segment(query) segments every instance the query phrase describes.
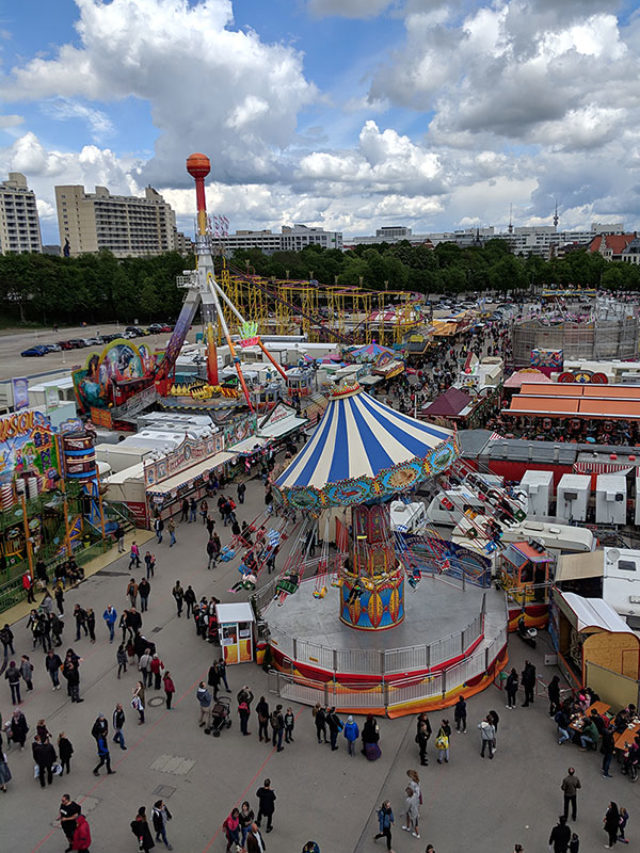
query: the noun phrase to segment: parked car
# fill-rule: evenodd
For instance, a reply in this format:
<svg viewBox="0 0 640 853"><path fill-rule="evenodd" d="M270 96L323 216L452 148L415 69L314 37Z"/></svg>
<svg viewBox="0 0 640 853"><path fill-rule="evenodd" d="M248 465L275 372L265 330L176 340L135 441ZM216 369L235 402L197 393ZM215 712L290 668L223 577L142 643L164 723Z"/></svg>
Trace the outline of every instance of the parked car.
<svg viewBox="0 0 640 853"><path fill-rule="evenodd" d="M161 332L166 333L172 332L174 328L174 326L170 324L162 324L161 328Z"/></svg>
<svg viewBox="0 0 640 853"><path fill-rule="evenodd" d="M99 336L99 340L101 344L109 343L122 336L120 334L114 333L110 333L108 334L104 334Z"/></svg>
<svg viewBox="0 0 640 853"><path fill-rule="evenodd" d="M47 354L49 350L46 346L42 345L37 345L32 347L21 352L21 357L41 357Z"/></svg>
<svg viewBox="0 0 640 853"><path fill-rule="evenodd" d="M48 343L43 346L46 346L48 352L58 352L62 349L59 343Z"/></svg>
<svg viewBox="0 0 640 853"><path fill-rule="evenodd" d="M161 334L164 330L163 325L158 323L153 323L148 326L148 332L153 335L157 334Z"/></svg>
<svg viewBox="0 0 640 853"><path fill-rule="evenodd" d="M102 341L99 337L90 337L82 339L85 346L97 346L101 345Z"/></svg>
<svg viewBox="0 0 640 853"><path fill-rule="evenodd" d="M70 349L77 349L86 347L85 339L81 338L75 338L73 339L69 339L68 343L70 344Z"/></svg>
<svg viewBox="0 0 640 853"><path fill-rule="evenodd" d="M135 326L127 326L125 329L125 335L137 337L141 337L145 336L145 332L139 327Z"/></svg>

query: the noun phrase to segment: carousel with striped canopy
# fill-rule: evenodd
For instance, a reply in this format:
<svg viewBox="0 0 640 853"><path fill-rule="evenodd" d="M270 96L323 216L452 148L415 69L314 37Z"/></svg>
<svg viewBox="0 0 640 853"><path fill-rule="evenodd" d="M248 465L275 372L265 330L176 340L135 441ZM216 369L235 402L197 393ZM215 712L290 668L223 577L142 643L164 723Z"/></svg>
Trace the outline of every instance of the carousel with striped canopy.
<svg viewBox="0 0 640 853"><path fill-rule="evenodd" d="M334 582L340 587L340 620L350 627L369 631L384 630L400 624L404 618L404 591L405 569L397 554L389 519L389 501L414 489L418 484L449 469L459 453L453 431L401 414L368 394L356 383L342 386L333 392L323 417L311 438L275 482L274 495L285 505L315 517L328 510L346 506L350 511L350 520L342 549L345 557Z"/></svg>

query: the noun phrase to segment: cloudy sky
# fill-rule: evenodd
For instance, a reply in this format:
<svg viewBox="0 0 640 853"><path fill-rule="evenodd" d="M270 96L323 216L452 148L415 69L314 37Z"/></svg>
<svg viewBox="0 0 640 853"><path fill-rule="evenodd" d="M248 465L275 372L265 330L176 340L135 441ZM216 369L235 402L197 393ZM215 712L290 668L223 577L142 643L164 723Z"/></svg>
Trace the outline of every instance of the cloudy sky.
<svg viewBox="0 0 640 853"><path fill-rule="evenodd" d="M343 231L345 235L370 234L382 225L407 224L419 233L473 225L506 227L512 204L514 225L550 224L557 199L562 228L589 227L592 221L623 221L628 229L640 228L640 19L638 0L452 0L99 0L20 0L0 8L0 180L9 171L23 171L38 195L44 242L58 242L53 187L63 183L106 186L114 193L138 194L150 182L172 203L186 232L193 233L193 192L183 163L194 150L208 154L214 164L208 187L209 211L228 216L232 228L278 228L283 223L301 222Z"/></svg>

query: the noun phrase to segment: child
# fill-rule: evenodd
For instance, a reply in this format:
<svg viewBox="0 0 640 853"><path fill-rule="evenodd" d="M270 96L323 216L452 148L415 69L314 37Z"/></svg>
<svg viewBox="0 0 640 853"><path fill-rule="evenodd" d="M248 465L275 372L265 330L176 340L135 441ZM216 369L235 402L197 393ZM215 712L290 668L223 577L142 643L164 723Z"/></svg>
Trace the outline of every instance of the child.
<svg viewBox="0 0 640 853"><path fill-rule="evenodd" d="M572 834L569 846L569 853L579 853L579 837L576 832L572 833Z"/></svg>
<svg viewBox="0 0 640 853"><path fill-rule="evenodd" d="M385 836L387 843L387 848L390 852L392 843L391 826L394 822L394 818L390 803L388 800L383 802L377 813L379 824L379 832L374 837L374 841Z"/></svg>
<svg viewBox="0 0 640 853"><path fill-rule="evenodd" d="M292 708L288 707L284 718L285 728L285 742L290 743L294 741L292 734L294 727L295 721L295 717Z"/></svg>
<svg viewBox="0 0 640 853"><path fill-rule="evenodd" d="M71 757L74 751L72 744L66 737L65 732L60 732L58 739L58 754L63 773L65 769L68 775L70 772L70 763Z"/></svg>
<svg viewBox="0 0 640 853"><path fill-rule="evenodd" d="M622 843L627 844L629 840L625 838L625 828L629 818L628 812L625 807L621 807L619 813L620 818L619 821L619 835L618 840Z"/></svg>

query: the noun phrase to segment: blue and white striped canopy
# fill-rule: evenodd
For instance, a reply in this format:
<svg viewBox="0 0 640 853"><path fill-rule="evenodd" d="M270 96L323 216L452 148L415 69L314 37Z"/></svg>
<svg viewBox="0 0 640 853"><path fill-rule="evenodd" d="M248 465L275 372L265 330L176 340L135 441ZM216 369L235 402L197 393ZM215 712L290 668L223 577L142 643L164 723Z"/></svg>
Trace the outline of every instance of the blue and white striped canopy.
<svg viewBox="0 0 640 853"><path fill-rule="evenodd" d="M346 392L340 389L333 395L322 419L310 439L275 483L284 500L298 506L317 507L357 503L408 490L418 482L449 467L458 453L453 431L402 414L373 398L358 386Z"/></svg>

